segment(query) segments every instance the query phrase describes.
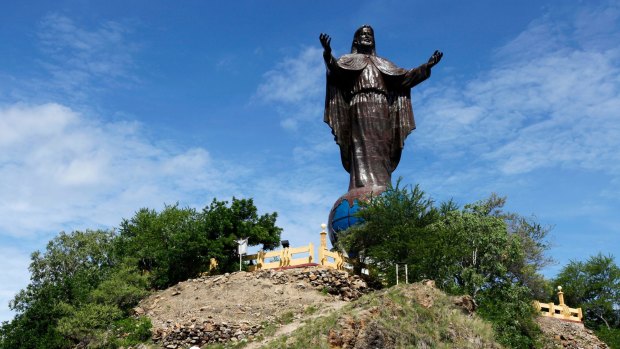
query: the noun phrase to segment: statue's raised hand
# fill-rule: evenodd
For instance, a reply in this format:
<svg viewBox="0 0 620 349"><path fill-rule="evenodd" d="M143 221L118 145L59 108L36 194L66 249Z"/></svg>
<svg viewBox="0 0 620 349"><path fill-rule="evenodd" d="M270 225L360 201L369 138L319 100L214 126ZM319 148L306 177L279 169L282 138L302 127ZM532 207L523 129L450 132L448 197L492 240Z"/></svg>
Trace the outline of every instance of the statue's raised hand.
<svg viewBox="0 0 620 349"><path fill-rule="evenodd" d="M439 63L443 56L443 53L437 50L436 50L430 58L429 57L428 64L427 62L429 68L431 68L437 64L438 63Z"/></svg>
<svg viewBox="0 0 620 349"><path fill-rule="evenodd" d="M325 53L330 54L331 54L331 49L330 45L331 39L328 34L321 33L320 36L320 41L322 46L323 46Z"/></svg>

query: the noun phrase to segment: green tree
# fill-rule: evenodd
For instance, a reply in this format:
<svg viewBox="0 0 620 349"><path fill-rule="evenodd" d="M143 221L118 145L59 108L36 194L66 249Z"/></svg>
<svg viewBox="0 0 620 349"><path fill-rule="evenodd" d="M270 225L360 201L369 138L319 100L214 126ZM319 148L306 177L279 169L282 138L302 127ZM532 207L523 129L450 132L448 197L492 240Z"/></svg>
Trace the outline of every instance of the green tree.
<svg viewBox="0 0 620 349"><path fill-rule="evenodd" d="M493 194L487 199L459 208L454 202L448 201L437 206L418 186L400 188L398 184L381 195L370 200L358 214L364 223L347 230L340 241L341 246L350 251L359 251L360 260L389 285L395 282L394 263L406 263L412 280L432 279L445 291L455 294L470 294L479 305L480 314L493 322L503 343L514 348L526 348L535 346L538 332L531 303L534 292L530 287L538 285L533 280L542 280L538 270L548 262L543 253L549 247L544 239L548 230L536 224L534 220L503 212L504 199Z"/></svg>
<svg viewBox="0 0 620 349"><path fill-rule="evenodd" d="M607 329L620 328L620 269L615 263L613 256L605 256L600 253L589 258L586 262L572 261L563 268L553 282L563 287L565 294L565 302L572 307L583 307L585 324L590 328L597 329L603 326Z"/></svg>
<svg viewBox="0 0 620 349"><path fill-rule="evenodd" d="M67 234L63 232L49 242L44 252L33 252L30 266L31 282L26 288L18 293L9 305L17 314L12 321L0 325L0 349L27 348L63 348L76 347L103 348L133 345L149 338L151 324L147 318L134 319L129 314L132 307L154 287L164 287L191 277L208 268L210 257L217 258L223 271L231 271L238 267L235 239L248 237L251 245L263 244L266 249L277 247L281 231L275 224L277 215L273 213L259 216L251 199L233 199L231 204L215 200L200 212L189 208L181 209L176 206L166 206L162 212L145 209L139 210L132 219L122 221L119 235L113 231L97 230L77 231Z"/></svg>
<svg viewBox="0 0 620 349"><path fill-rule="evenodd" d="M200 212L192 208L179 208L178 205L167 206L159 213L154 210L141 209L130 219L122 220L116 251L130 264L149 274L152 286L162 288L195 276L208 269L210 258L217 258L221 272L238 270L237 238L249 238L249 246L262 244L264 249L272 249L279 245L281 229L275 225L277 213L259 215L252 199L233 199L230 205L225 201L214 200Z"/></svg>
<svg viewBox="0 0 620 349"><path fill-rule="evenodd" d="M12 321L5 321L0 328L0 348L4 349L23 348L66 348L72 343L56 330L57 323L62 313L58 309L58 299L63 296L61 290L47 285L42 285L34 289L30 287L20 292L10 304L10 308L16 311L16 315ZM19 310L15 303L19 296Z"/></svg>
<svg viewBox="0 0 620 349"><path fill-rule="evenodd" d="M182 280L188 275L192 275L198 272L208 258L207 254L208 246L211 242L202 234L198 220L198 215L194 209L188 208L182 209L176 206L166 206L160 213L145 208L140 210L129 220L122 220L119 237L116 242L117 252L127 265L135 265L140 271L148 273L151 285L160 288Z"/></svg>
<svg viewBox="0 0 620 349"><path fill-rule="evenodd" d="M347 230L338 243L346 250L360 253L359 258L361 263L371 267L371 272L385 276L383 280L389 284L395 283L394 263L406 263L411 265L411 271L414 278L422 278L424 273L421 263L425 258L427 250L419 248L420 244L424 244L428 226L440 219L440 213L434 206L433 200L425 197L424 193L417 185L410 190L402 189L398 187L390 189L380 196L374 197L367 203L362 202L363 210L358 211L357 215L364 220L364 224L356 225Z"/></svg>
<svg viewBox="0 0 620 349"><path fill-rule="evenodd" d="M510 279L508 272L508 266L515 260L523 258L518 239L506 232L506 226L503 220L497 217L484 215L474 210L479 206L466 206L463 211L450 211L438 221L429 227L428 233L436 240L426 265L427 277L435 279L444 289L456 292L464 292L476 298L481 290L488 288L490 283L495 283L505 278Z"/></svg>
<svg viewBox="0 0 620 349"><path fill-rule="evenodd" d="M63 232L48 243L44 253L37 251L32 254L30 267L31 283L16 295L8 306L17 313L13 321L2 323L0 346L4 348L60 348L69 346L71 342L58 330L58 323L65 313L64 307L68 304L78 304L86 302L89 294L106 276L112 268L111 248L114 235L112 231L88 230L83 232L77 231L67 234Z"/></svg>

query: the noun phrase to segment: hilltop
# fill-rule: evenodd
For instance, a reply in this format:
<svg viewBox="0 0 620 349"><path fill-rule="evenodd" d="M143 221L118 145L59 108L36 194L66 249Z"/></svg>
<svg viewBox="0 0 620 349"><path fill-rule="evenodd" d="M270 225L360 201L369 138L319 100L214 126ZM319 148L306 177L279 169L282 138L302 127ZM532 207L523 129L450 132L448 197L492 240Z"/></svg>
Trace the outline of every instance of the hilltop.
<svg viewBox="0 0 620 349"><path fill-rule="evenodd" d="M467 296L456 297L446 295L435 287L432 281L397 286L373 292L362 279L342 271L312 267L300 269L258 271L253 273L241 272L215 276L205 276L183 282L145 298L135 309L136 314L149 316L153 324L153 348L179 349L186 348L390 348L410 347L419 348L503 348L495 339L492 326L476 316L474 302ZM582 348L603 349L608 348L589 331L577 324L567 324L551 319L541 319L540 324L547 339L543 348Z"/></svg>
<svg viewBox="0 0 620 349"><path fill-rule="evenodd" d="M270 270L251 273L241 272L188 280L144 299L135 310L138 315L148 315L153 323L153 341L160 347L173 349L219 343L237 347L258 348L267 344L271 347L292 347L359 348L373 347L382 348L398 347L403 340L435 346L441 344L446 347L479 348L501 348L494 340L492 328L473 314L475 304L467 297L450 297L433 287L432 282L403 285L380 291L371 291L363 280L346 272L319 268Z"/></svg>

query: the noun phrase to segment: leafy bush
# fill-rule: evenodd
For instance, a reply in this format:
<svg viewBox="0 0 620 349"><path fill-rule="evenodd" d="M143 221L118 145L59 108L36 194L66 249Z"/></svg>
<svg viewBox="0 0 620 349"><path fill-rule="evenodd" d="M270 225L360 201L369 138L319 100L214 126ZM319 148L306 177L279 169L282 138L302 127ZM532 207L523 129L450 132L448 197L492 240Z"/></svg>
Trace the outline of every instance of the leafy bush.
<svg viewBox="0 0 620 349"><path fill-rule="evenodd" d="M620 349L620 328L613 328L601 327L599 330L595 331L596 336L603 341L612 349Z"/></svg>
<svg viewBox="0 0 620 349"><path fill-rule="evenodd" d="M598 254L589 258L586 262L572 261L562 268L554 282L555 284L563 287L565 302L572 307L582 307L584 315L584 322L587 327L596 330L597 335L612 348L620 348L620 268L615 264L614 257Z"/></svg>
<svg viewBox="0 0 620 349"><path fill-rule="evenodd" d="M100 283L97 288L92 291L89 298L90 301L101 304L108 304L115 305L127 315L130 309L138 303L143 298L149 294L147 290L148 284L146 275L139 273L137 269L133 267L124 265L119 265L116 269L111 272L108 278Z"/></svg>
<svg viewBox="0 0 620 349"><path fill-rule="evenodd" d="M479 303L478 314L485 319L492 323L497 334L500 342L510 348L529 348L540 347L541 336L541 332L535 321L535 317L537 313L531 305L532 300L530 290L526 287L522 285L507 283L503 283L500 287L496 287L486 292L482 292L479 298Z"/></svg>
<svg viewBox="0 0 620 349"><path fill-rule="evenodd" d="M9 306L17 313L13 321L1 323L0 331L0 349L29 348L69 348L77 346L93 348L113 348L131 345L149 339L151 324L147 318L132 319L129 312L153 287L161 288L194 276L208 268L210 258L217 258L222 272L238 269L235 239L249 237L250 245L264 244L264 248L275 248L279 243L281 229L275 225L276 213L259 216L252 200L238 200L233 198L231 205L224 201L215 200L200 212L167 205L162 212L145 209L139 210L134 217L121 223L120 235L111 230L95 230L77 231L67 234L63 232L49 242L44 252L34 251L30 265L31 283L18 293Z"/></svg>
<svg viewBox="0 0 620 349"><path fill-rule="evenodd" d="M157 288L163 288L195 276L208 269L210 258L215 258L219 264L220 271L227 272L238 270L237 240L241 238L249 238L248 244L252 246L262 244L264 249L273 249L279 245L281 229L275 225L277 213L258 216L256 208L251 199L233 199L230 207L226 201L213 200L211 204L199 212L191 208L179 208L178 205L167 206L159 213L153 210L141 209L132 218L121 223L120 234L116 242L118 253L125 258L126 262L149 274L150 285Z"/></svg>
<svg viewBox="0 0 620 349"><path fill-rule="evenodd" d="M543 255L548 246L544 239L548 230L535 223L532 219L525 219L515 214L501 212L506 199L491 195L488 199L467 205L461 210L452 200L437 206L418 186L401 188L397 186L372 199L357 214L365 222L347 230L339 242L347 251L359 251L361 262L387 285L395 284L395 263L405 263L408 267L410 280L434 279L440 288L452 294L470 294L480 306L480 314L493 322L501 343L514 348L528 348L535 346L538 333L531 304L534 294L546 293L547 285L538 271L550 261Z"/></svg>
<svg viewBox="0 0 620 349"><path fill-rule="evenodd" d="M75 307L66 303L59 305L65 315L59 320L57 328L59 333L75 342L92 347L105 347L106 343L110 342L110 334L108 330L110 325L113 321L121 318L123 314L119 308L113 305L109 305L93 303L87 303L79 307Z"/></svg>
<svg viewBox="0 0 620 349"><path fill-rule="evenodd" d="M131 346L147 341L151 338L151 331L152 325L150 319L147 317L141 317L137 319L133 318L126 318L116 321L113 326L113 331L115 335L115 345L124 347Z"/></svg>

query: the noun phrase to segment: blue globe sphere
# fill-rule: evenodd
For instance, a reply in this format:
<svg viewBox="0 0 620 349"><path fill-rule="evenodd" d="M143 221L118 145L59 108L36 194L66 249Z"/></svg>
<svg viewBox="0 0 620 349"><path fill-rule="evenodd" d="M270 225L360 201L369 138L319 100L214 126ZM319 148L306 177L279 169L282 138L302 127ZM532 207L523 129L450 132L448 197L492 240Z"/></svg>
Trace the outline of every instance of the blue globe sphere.
<svg viewBox="0 0 620 349"><path fill-rule="evenodd" d="M341 232L356 224L361 223L363 220L354 214L360 210L360 201L364 201L373 195L379 195L385 191L385 187L366 187L362 188L356 188L351 190L339 198L337 199L330 212L328 223L328 232L332 245L335 246L338 240L338 237ZM347 251L351 255L351 251Z"/></svg>
<svg viewBox="0 0 620 349"><path fill-rule="evenodd" d="M332 228L335 232L345 230L361 221L361 219L354 216L355 212L359 211L360 208L358 200L354 199L352 203L348 200L343 198L337 206L335 206L333 216L330 221Z"/></svg>

